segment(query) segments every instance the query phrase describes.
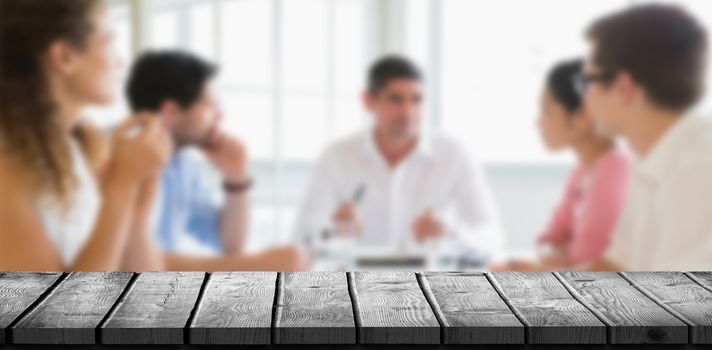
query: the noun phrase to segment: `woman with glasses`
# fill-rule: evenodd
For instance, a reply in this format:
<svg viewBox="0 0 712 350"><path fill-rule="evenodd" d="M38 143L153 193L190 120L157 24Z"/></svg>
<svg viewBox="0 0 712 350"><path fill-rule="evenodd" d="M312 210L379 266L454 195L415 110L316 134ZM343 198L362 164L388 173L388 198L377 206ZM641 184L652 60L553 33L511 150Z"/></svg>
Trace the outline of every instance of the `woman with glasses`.
<svg viewBox="0 0 712 350"><path fill-rule="evenodd" d="M559 63L549 72L541 97L541 108L538 125L544 143L550 151L572 150L576 156L577 164L570 176L562 198L549 224L537 240L539 256L537 260L514 259L491 267L492 270L546 270L569 269L582 266L601 257L605 251L625 200L629 173L629 160L616 146L612 138L598 134L579 92L587 80L582 78L582 61L577 59Z"/></svg>

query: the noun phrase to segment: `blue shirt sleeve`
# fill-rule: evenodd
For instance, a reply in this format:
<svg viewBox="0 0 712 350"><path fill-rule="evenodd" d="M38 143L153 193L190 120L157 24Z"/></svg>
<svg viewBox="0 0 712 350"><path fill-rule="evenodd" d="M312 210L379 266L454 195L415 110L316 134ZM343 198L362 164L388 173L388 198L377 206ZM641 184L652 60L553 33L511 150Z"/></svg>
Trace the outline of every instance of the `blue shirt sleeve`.
<svg viewBox="0 0 712 350"><path fill-rule="evenodd" d="M176 250L180 235L187 235L210 248L222 253L224 249L220 237L220 217L223 207L219 189L217 184L207 172L208 163L188 148L176 152L164 171L160 198L157 202L157 219L154 227L158 228L156 235L162 247L169 251Z"/></svg>
<svg viewBox="0 0 712 350"><path fill-rule="evenodd" d="M218 186L207 179L200 169L204 169L204 164L192 164L191 167L195 175L192 180L191 196L188 202L188 217L185 232L197 240L220 252L225 250L220 238L220 217L222 212L223 204L218 196L219 192Z"/></svg>

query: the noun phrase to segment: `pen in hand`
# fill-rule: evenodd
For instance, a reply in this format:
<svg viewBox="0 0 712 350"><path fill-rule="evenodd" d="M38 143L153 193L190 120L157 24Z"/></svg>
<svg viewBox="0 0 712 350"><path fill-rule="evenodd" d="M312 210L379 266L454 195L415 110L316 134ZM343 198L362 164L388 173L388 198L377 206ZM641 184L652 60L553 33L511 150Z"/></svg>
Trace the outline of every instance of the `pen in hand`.
<svg viewBox="0 0 712 350"><path fill-rule="evenodd" d="M347 203L353 207L361 202L365 195L367 187L364 183L361 183L356 189ZM323 241L330 238L336 233L327 228L323 230L321 237ZM343 209L338 209L341 210Z"/></svg>
<svg viewBox="0 0 712 350"><path fill-rule="evenodd" d="M352 205L357 205L365 195L367 187L364 183L361 183L357 188L352 197L351 202Z"/></svg>

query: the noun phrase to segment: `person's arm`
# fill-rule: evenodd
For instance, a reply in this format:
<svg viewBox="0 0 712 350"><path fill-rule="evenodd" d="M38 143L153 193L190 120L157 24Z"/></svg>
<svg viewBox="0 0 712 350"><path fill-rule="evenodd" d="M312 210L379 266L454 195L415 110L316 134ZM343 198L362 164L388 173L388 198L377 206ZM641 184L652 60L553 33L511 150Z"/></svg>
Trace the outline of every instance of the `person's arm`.
<svg viewBox="0 0 712 350"><path fill-rule="evenodd" d="M186 225L185 232L193 237L198 241L214 249L222 254L233 255L242 253L247 234L247 227L249 223L248 204L247 198L230 198L234 197L246 197L245 194L235 194L225 193L225 201L218 197L218 185L207 181L200 170L200 164L194 164L182 168L184 176L191 179L188 201L188 218Z"/></svg>
<svg viewBox="0 0 712 350"><path fill-rule="evenodd" d="M448 230L459 243L473 250L485 253L492 258L501 253L503 242L496 206L486 182L485 177L480 167L461 150L460 167L453 193L454 197L456 220L448 225Z"/></svg>
<svg viewBox="0 0 712 350"><path fill-rule="evenodd" d="M99 217L99 224L96 228L101 232L110 231L112 227L121 229L121 236L113 235L114 241L109 243L118 252L109 256L113 259L110 267L102 268L91 268L87 270L102 270L158 271L163 269L163 259L147 229L148 225L137 226L136 222L144 223L144 213L150 212L148 208L152 206L157 184L157 176L166 164L172 149L172 142L167 133L161 126L155 117L148 115L130 118L116 132L113 137L111 158L108 163L105 185L110 189L104 193L102 209L120 205L123 215L113 215L107 224L102 222L103 210ZM106 254L106 247L90 245L95 238L94 234L74 264L82 264L83 254L96 255ZM128 185L115 187L111 184L117 179L127 179ZM129 135L137 130L137 135Z"/></svg>
<svg viewBox="0 0 712 350"><path fill-rule="evenodd" d="M334 166L331 152L327 151L320 159L313 174L298 213L293 236L296 243L312 245L314 240L318 238L322 231L332 226L331 218L333 213L339 208L339 197L334 184L332 176Z"/></svg>
<svg viewBox="0 0 712 350"><path fill-rule="evenodd" d="M612 271L623 271L626 269L617 263L609 259L605 258L601 258L592 262L573 267L569 270L580 271L591 271L595 272Z"/></svg>
<svg viewBox="0 0 712 350"><path fill-rule="evenodd" d="M156 174L149 180L148 180L141 186L134 212L132 223L130 227L131 236L123 257L122 270L127 271L161 271L166 269L165 262L165 257L156 240L152 233L151 220L151 215L154 208L154 204L160 183L160 174Z"/></svg>
<svg viewBox="0 0 712 350"><path fill-rule="evenodd" d="M662 186L660 199L655 203L659 208L659 236L657 237L659 250L650 252L655 257L656 265L650 268L660 270L712 270L712 162L707 159L686 160L665 178L666 183Z"/></svg>
<svg viewBox="0 0 712 350"><path fill-rule="evenodd" d="M577 187L579 182L580 176L579 170L574 170L567 183L562 197L554 212L548 225L542 234L537 239L537 244L550 244L558 246L569 242L573 228L573 217L575 197L577 194Z"/></svg>
<svg viewBox="0 0 712 350"><path fill-rule="evenodd" d="M206 191L199 195L206 199L203 203L203 216L213 216L205 219L214 220L214 214L218 214L219 236L220 244L223 252L227 254L236 254L242 252L248 235L250 224L250 201L246 193L226 193L225 204L221 206L207 198L211 191ZM209 137L202 150L205 155L221 173L225 182L232 184L244 184L249 181L248 168L248 155L246 146L239 140L230 136L223 132L216 129Z"/></svg>
<svg viewBox="0 0 712 350"><path fill-rule="evenodd" d="M270 249L256 254L242 254L231 256L211 257L189 256L180 254L168 253L164 254L166 269L170 271L207 271L209 272L216 271L307 271L311 263L309 254L303 249L297 246L285 246Z"/></svg>
<svg viewBox="0 0 712 350"><path fill-rule="evenodd" d="M32 188L31 184L24 175L23 168L5 153L0 153L0 191L3 195L0 205L0 243L0 271L60 271L65 270L61 255L47 234L39 216L32 198Z"/></svg>
<svg viewBox="0 0 712 350"><path fill-rule="evenodd" d="M220 237L226 254L237 254L243 252L247 238L251 221L251 207L248 191L240 192L225 192L225 204L220 215Z"/></svg>
<svg viewBox="0 0 712 350"><path fill-rule="evenodd" d="M73 262L65 265L58 250L47 234L41 220L36 211L31 187L23 173L24 168L16 164L5 156L0 156L0 167L4 169L0 174L0 188L3 194L4 200L0 202L0 222L4 222L0 229L0 269L23 271L111 271L120 269L129 233L128 227L131 220L139 183L146 169L151 169L161 162L153 147L155 135L142 132L130 140L124 137L127 131L143 120L131 119L122 125L117 132L115 146L118 154L106 180L102 185L103 200L95 225L89 238Z"/></svg>
<svg viewBox="0 0 712 350"><path fill-rule="evenodd" d="M628 161L625 157L608 157L601 160L591 175L589 185L585 194L579 215L577 224L573 226L575 231L567 255L570 265L584 265L589 262L596 260L602 257L610 243L611 236L615 229L626 201L628 184L630 173Z"/></svg>

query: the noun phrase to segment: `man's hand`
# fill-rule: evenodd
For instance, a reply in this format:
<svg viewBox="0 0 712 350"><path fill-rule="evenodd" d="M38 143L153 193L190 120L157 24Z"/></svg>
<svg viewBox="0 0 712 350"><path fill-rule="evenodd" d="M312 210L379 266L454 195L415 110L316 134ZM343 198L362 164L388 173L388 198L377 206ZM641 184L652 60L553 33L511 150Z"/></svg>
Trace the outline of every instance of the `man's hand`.
<svg viewBox="0 0 712 350"><path fill-rule="evenodd" d="M443 221L438 218L432 209L428 209L420 216L416 219L412 225L412 230L415 236L416 242L421 243L431 239L440 239L446 234L446 227Z"/></svg>
<svg viewBox="0 0 712 350"><path fill-rule="evenodd" d="M351 202L346 201L341 204L332 216L332 220L337 228L338 234L360 234L361 230L361 223L357 213Z"/></svg>
<svg viewBox="0 0 712 350"><path fill-rule="evenodd" d="M204 153L211 163L221 171L226 181L237 183L247 180L247 171L248 157L245 145L239 140L230 136L220 130L215 130L208 138L203 148Z"/></svg>

